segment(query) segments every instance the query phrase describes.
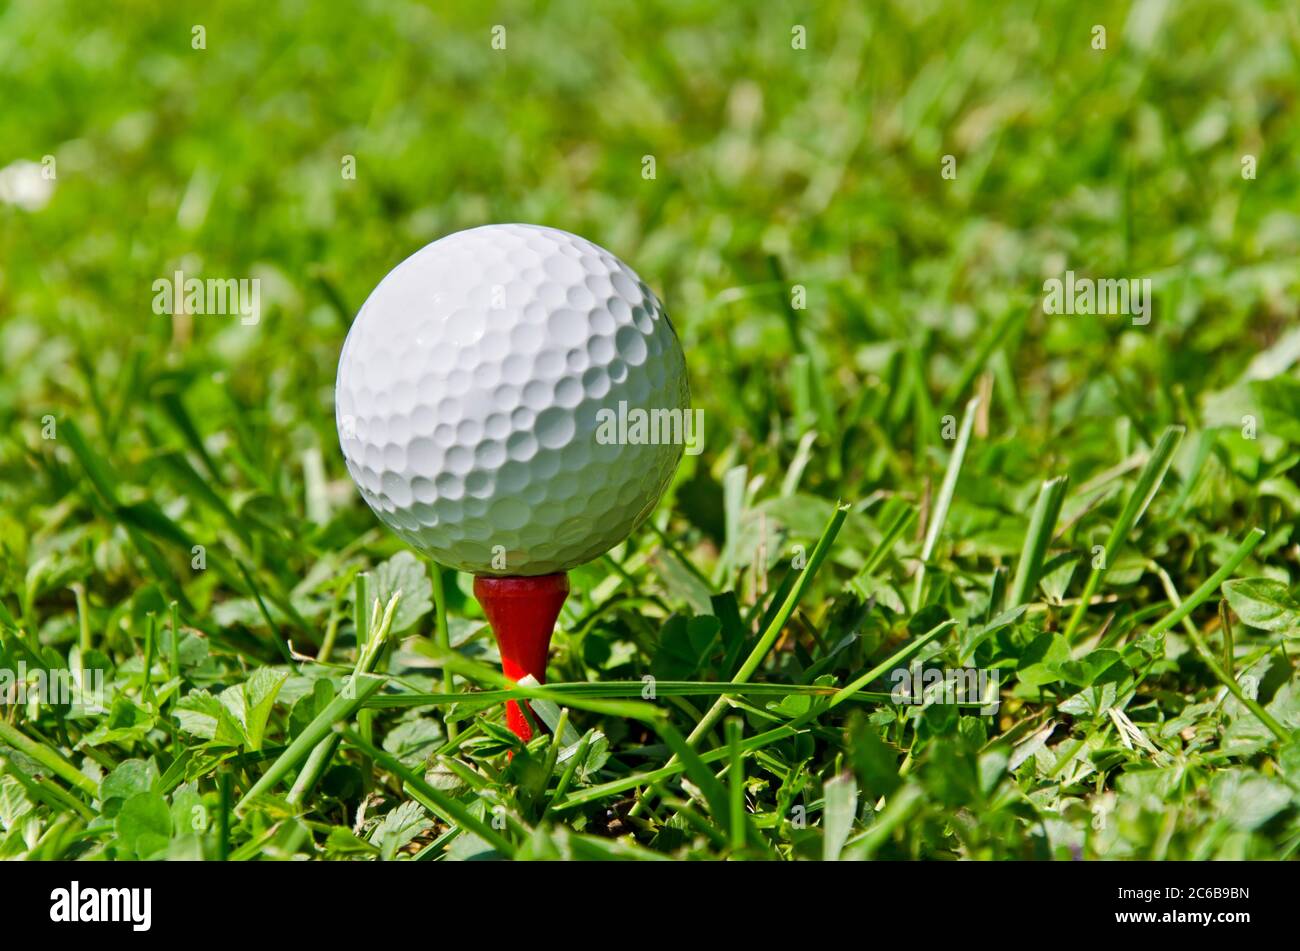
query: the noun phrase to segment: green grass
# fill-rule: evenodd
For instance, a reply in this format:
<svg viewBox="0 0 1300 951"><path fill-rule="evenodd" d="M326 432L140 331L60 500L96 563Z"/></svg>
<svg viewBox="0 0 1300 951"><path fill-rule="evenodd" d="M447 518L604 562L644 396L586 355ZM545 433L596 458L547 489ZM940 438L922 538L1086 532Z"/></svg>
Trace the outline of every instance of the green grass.
<svg viewBox="0 0 1300 951"><path fill-rule="evenodd" d="M1300 98L1300 13L1288 2L732 4L648 3L599 13L589 4L356 4L347 15L309 16L295 4L224 3L219 11L0 1L0 169L54 157L48 201L0 206L0 670L101 670L106 708L35 702L0 705L0 858L458 859L492 853L519 858L1278 858L1300 848L1300 596L1300 330ZM687 458L653 520L606 557L574 571L544 687L509 686L466 578L414 557L373 518L346 477L334 431L332 381L343 336L364 295L404 256L444 233L491 221L534 221L581 233L628 260L664 299L686 348L695 405L705 410L705 453ZM154 315L152 282L179 269L196 276L262 279L262 320ZM1070 269L1084 277L1153 279L1152 322L1043 313L1043 282ZM997 671L999 705L893 703L891 672L911 664ZM546 729L512 756L500 702L527 696Z"/></svg>

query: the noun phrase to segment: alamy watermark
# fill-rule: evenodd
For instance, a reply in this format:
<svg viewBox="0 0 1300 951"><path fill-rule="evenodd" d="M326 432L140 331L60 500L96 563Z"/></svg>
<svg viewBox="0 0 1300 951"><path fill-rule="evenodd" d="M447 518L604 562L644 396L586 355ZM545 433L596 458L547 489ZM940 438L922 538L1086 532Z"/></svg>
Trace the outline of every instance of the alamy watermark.
<svg viewBox="0 0 1300 951"><path fill-rule="evenodd" d="M698 455L703 450L704 422L702 409L664 408L647 409L639 407L629 408L626 401L620 400L616 410L606 406L596 413L597 422L596 441L602 445L657 445L682 444L686 455Z"/></svg>
<svg viewBox="0 0 1300 951"><path fill-rule="evenodd" d="M63 668L28 668L26 661L19 661L16 668L0 668L0 706L12 704L21 706L33 702L50 705L69 705L76 704L92 709L103 709L105 696L104 672L97 668L74 670Z"/></svg>
<svg viewBox="0 0 1300 951"><path fill-rule="evenodd" d="M171 278L159 278L152 283L154 314L174 316L178 314L239 316L243 325L257 325L260 320L260 278L215 278L201 279L192 277L186 278L183 271L176 270Z"/></svg>
<svg viewBox="0 0 1300 951"><path fill-rule="evenodd" d="M1145 326L1150 323L1152 291L1150 278L1132 279L1094 279L1085 277L1077 278L1073 270L1067 270L1064 278L1050 278L1043 283L1043 310L1046 314L1118 316L1131 316L1133 326Z"/></svg>
<svg viewBox="0 0 1300 951"><path fill-rule="evenodd" d="M979 714L985 716L995 715L1000 707L1000 676L997 669L968 667L946 668L916 666L912 668L899 667L889 675L893 685L890 694L892 702L899 705L922 705L930 703L979 705Z"/></svg>
<svg viewBox="0 0 1300 951"><path fill-rule="evenodd" d="M152 889L148 887L112 888L82 887L79 881L73 880L68 888L56 888L50 892L50 921L57 923L129 923L136 932L150 931L151 925Z"/></svg>

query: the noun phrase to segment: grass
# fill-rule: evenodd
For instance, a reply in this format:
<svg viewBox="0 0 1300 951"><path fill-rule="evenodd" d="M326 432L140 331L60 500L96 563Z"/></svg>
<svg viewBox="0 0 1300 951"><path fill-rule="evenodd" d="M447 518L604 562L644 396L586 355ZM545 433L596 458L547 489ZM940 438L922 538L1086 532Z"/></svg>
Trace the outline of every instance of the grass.
<svg viewBox="0 0 1300 951"><path fill-rule="evenodd" d="M1289 858L1300 848L1300 688L1293 659L1300 633L1300 485L1300 221L1293 199L1300 184L1300 15L1286 2L998 3L761 4L651 3L600 14L586 4L360 5L347 16L303 16L291 5L235 3L198 11L17 1L0 11L0 666L0 858L456 859ZM666 301L686 350L695 404L705 410L705 452L687 459L651 522L607 556L573 572L544 687L508 684L466 578L412 554L378 524L348 481L334 435L332 383L340 345L359 303L389 268L422 244L465 226L518 219L585 234L629 261ZM1069 271L1092 278L1151 278L1151 321L1044 313L1044 281ZM174 274L261 279L261 318L154 314L153 281ZM912 705L890 699L900 670L996 673L985 693ZM15 677L70 670L102 678L103 697L19 695ZM524 749L503 726L502 700L527 697L544 728Z"/></svg>

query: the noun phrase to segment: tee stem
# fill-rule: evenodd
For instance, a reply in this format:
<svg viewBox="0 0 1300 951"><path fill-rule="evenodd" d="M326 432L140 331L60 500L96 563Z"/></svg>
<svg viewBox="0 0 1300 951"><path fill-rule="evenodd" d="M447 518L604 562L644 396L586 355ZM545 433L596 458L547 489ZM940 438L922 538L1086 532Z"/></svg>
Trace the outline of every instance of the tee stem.
<svg viewBox="0 0 1300 951"><path fill-rule="evenodd" d="M504 676L515 682L530 674L539 684L544 683L550 643L558 615L569 592L569 584L565 572L540 576L475 576L473 592L482 607L498 643ZM506 719L509 729L526 743L534 735L531 725L519 702L507 701Z"/></svg>

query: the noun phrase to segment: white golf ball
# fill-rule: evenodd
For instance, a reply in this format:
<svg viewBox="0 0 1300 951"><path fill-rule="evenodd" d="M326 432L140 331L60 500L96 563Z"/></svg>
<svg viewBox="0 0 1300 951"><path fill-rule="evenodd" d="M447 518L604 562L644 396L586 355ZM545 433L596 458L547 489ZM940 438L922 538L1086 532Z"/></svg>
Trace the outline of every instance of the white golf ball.
<svg viewBox="0 0 1300 951"><path fill-rule="evenodd" d="M343 344L336 384L336 419L347 468L374 512L404 540L442 564L478 574L533 575L561 572L599 556L626 538L655 507L681 458L689 398L684 356L675 331L659 300L628 266L602 248L569 233L541 226L503 223L451 234L422 248L391 271L365 301Z"/></svg>

